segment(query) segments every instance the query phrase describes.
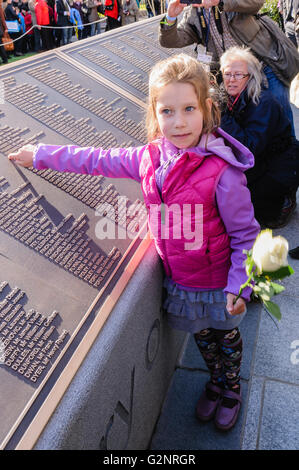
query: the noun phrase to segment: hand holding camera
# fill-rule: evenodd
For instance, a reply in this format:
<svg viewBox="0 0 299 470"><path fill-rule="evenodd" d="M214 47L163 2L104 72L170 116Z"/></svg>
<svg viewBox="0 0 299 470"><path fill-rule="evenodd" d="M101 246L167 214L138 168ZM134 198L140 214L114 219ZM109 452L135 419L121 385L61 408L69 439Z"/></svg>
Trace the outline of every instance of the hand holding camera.
<svg viewBox="0 0 299 470"><path fill-rule="evenodd" d="M206 9L208 9L219 4L219 0L202 0L201 3L198 3L198 0L180 0L180 3L183 4L189 5L191 4L195 7L202 7Z"/></svg>
<svg viewBox="0 0 299 470"><path fill-rule="evenodd" d="M175 18L181 14L183 10L187 5L187 0L182 3L181 4L180 0L170 0L169 4L168 5L167 13L168 17Z"/></svg>

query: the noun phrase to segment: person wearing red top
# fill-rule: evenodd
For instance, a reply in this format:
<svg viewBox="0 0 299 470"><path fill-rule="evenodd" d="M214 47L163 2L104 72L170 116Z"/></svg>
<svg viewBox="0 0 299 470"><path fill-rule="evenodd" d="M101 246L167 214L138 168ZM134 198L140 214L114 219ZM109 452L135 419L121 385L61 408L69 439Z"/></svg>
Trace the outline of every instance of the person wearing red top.
<svg viewBox="0 0 299 470"><path fill-rule="evenodd" d="M49 12L48 6L45 0L37 0L35 4L35 12L37 21L37 25L39 25L39 29L41 30L42 44L43 51L44 50L48 50L53 48L53 44L51 40L51 30L48 28L44 28L41 26L48 26L50 25L50 21Z"/></svg>
<svg viewBox="0 0 299 470"><path fill-rule="evenodd" d="M31 29L33 25L32 22L32 18L31 14L29 10L28 11L23 9L22 12L21 12L24 18L27 35L25 36L26 42L26 52L27 50L32 51L34 51L34 31L35 30Z"/></svg>
<svg viewBox="0 0 299 470"><path fill-rule="evenodd" d="M104 13L107 18L107 23L105 31L107 31L121 26L121 20L122 8L121 3L117 0L105 0L105 9Z"/></svg>

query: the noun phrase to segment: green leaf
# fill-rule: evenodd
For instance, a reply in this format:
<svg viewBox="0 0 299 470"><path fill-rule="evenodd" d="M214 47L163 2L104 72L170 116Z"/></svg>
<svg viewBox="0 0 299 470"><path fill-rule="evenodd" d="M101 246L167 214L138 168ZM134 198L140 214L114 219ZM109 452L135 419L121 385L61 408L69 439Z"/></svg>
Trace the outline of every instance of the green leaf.
<svg viewBox="0 0 299 470"><path fill-rule="evenodd" d="M272 315L279 321L280 321L282 317L280 309L278 305L270 301L264 300L263 301L264 305L268 312Z"/></svg>
<svg viewBox="0 0 299 470"><path fill-rule="evenodd" d="M268 276L272 281L272 279L275 280L281 279L288 276L292 275L294 272L293 268L292 267L288 265L289 266L284 266L277 270L278 271L270 272L264 272L263 271L262 276Z"/></svg>
<svg viewBox="0 0 299 470"><path fill-rule="evenodd" d="M285 289L285 287L277 283L271 282L271 287L272 287L274 291L274 295L276 295L284 291Z"/></svg>

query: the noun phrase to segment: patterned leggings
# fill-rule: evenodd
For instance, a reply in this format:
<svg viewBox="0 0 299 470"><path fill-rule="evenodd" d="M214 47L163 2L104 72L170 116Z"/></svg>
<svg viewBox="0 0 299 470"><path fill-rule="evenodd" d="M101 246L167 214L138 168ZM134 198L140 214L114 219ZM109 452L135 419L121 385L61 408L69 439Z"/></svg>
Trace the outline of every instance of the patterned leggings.
<svg viewBox="0 0 299 470"><path fill-rule="evenodd" d="M231 390L237 393L240 393L240 370L242 355L242 340L239 329L235 328L231 330L219 330L211 328L202 330L194 335L196 343L211 374L211 382L223 388Z"/></svg>

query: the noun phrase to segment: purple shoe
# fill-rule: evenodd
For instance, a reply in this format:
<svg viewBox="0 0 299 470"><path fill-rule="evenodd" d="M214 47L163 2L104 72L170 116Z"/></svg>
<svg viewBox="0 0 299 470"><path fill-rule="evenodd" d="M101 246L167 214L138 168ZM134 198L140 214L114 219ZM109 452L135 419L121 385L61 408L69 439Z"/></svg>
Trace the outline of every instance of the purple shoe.
<svg viewBox="0 0 299 470"><path fill-rule="evenodd" d="M236 423L239 412L241 405L242 400L241 399L241 395L229 390L224 390L215 416L215 424L218 429L225 430L230 430L234 425Z"/></svg>
<svg viewBox="0 0 299 470"><path fill-rule="evenodd" d="M212 419L215 413L221 397L222 389L215 385L210 382L209 381L206 385L205 389L198 401L196 407L196 414L198 418L202 421L208 421Z"/></svg>

